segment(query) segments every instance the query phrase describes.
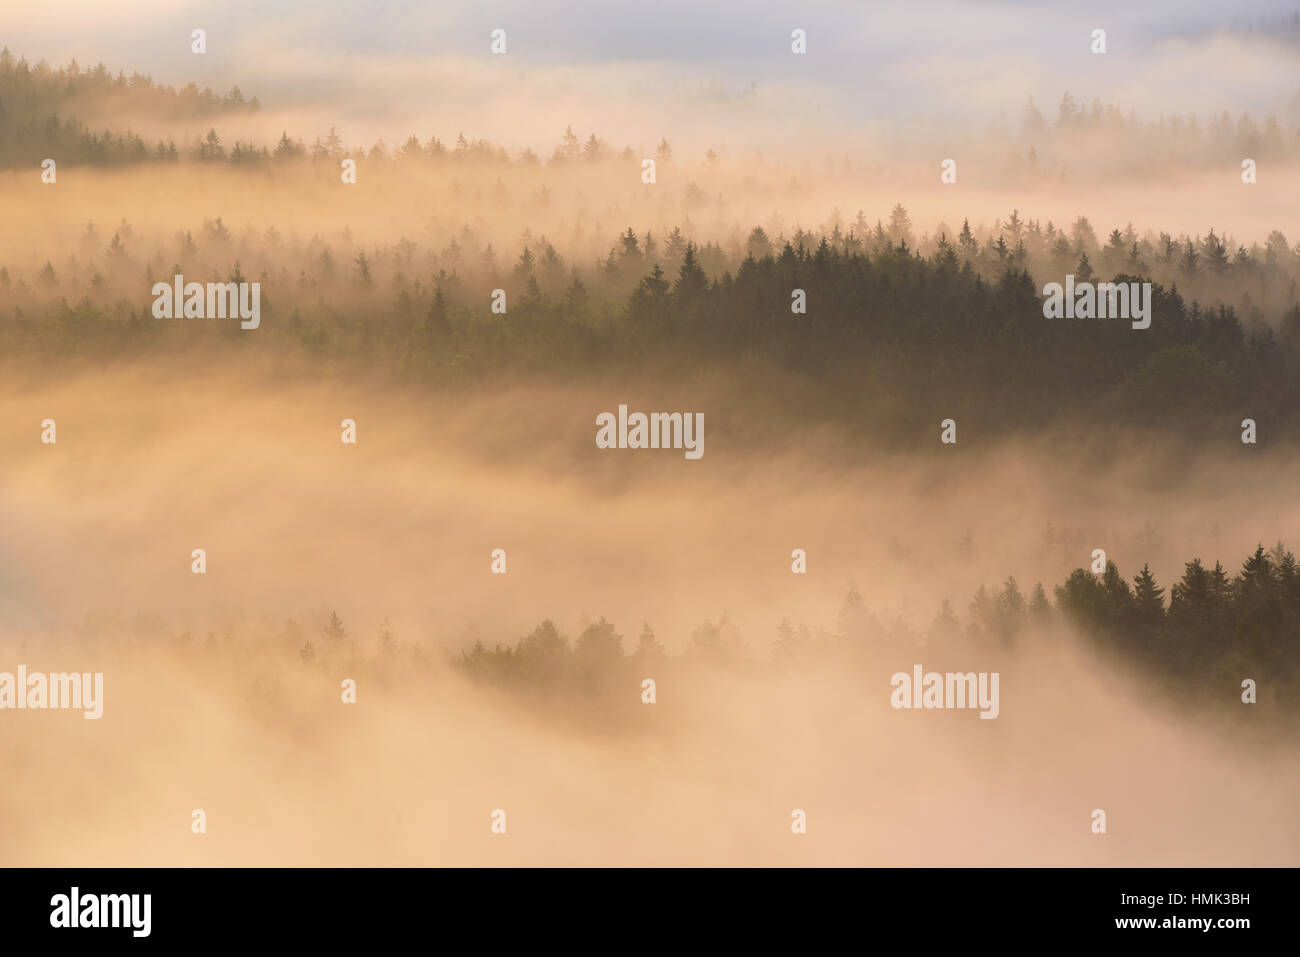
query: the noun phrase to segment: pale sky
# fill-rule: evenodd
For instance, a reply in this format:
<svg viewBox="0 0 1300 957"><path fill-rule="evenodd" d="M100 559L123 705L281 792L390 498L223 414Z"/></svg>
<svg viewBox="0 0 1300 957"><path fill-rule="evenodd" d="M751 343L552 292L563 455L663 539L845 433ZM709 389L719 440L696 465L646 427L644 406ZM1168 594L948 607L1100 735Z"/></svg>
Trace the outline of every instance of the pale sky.
<svg viewBox="0 0 1300 957"><path fill-rule="evenodd" d="M736 142L754 144L803 137L809 139L911 119L978 130L1002 113L1016 121L1029 94L1050 115L1065 88L1088 102L1096 96L1153 117L1162 112L1283 114L1300 89L1300 41L1231 29L1300 12L1297 0L1052 3L1018 2L850 2L755 3L750 0L659 0L642 3L577 0L432 3L415 0L380 0L328 10L311 0L53 0L6 10L0 41L16 53L61 65L71 58L149 74L167 84L194 81L223 91L236 83L269 107L337 121L359 137L445 134L451 126L513 146L551 147L566 122L623 143L734 125ZM189 36L195 26L208 30L208 54L191 54ZM488 53L493 28L507 30L507 55ZM807 55L790 53L790 33L796 28L807 30ZM1107 54L1090 53L1090 34L1098 27L1107 31Z"/></svg>

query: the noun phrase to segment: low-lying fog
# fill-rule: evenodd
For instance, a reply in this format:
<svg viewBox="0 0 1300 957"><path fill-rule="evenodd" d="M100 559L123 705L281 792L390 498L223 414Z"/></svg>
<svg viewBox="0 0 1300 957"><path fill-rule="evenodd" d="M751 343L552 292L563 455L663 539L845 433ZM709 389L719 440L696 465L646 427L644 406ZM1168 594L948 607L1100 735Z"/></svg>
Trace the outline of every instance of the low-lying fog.
<svg viewBox="0 0 1300 957"><path fill-rule="evenodd" d="M1223 701L1168 703L1144 677L1083 650L1064 630L1023 636L1015 650L873 648L855 667L664 671L655 705L639 705L639 682L625 690L635 716L606 728L597 709L575 720L570 701L524 703L468 684L445 661L474 642L512 644L549 617L571 638L600 615L616 623L628 652L647 621L672 655L684 649L694 627L725 615L758 664L767 662L780 619L830 626L851 580L877 615L924 628L947 597L961 619L979 584L1055 585L1102 547L1128 578L1147 561L1166 587L1193 556L1234 568L1258 542L1300 542L1293 458L1207 437L1195 457L1114 436L1047 435L988 447L960 442L907 456L875 451L810 422L746 422L757 413L718 384L631 383L434 394L329 374L312 379L162 363L67 373L9 366L0 383L0 670L104 671L104 718L91 722L68 710L0 713L0 860L7 864L1295 864L1300 861L1296 744L1244 718L1223 720ZM889 676L917 662L929 669L1002 672L1000 715L891 709ZM598 450L594 417L623 402L636 410L704 412L704 457L691 462L679 451ZM281 636L290 617L314 640L330 610L338 610L366 661L305 667ZM386 615L401 647L423 649L428 664L400 668L371 660ZM358 678L358 704L340 704L339 681ZM808 835L790 834L794 808L808 812ZM791 574L793 548L807 550L808 575ZM207 811L207 834L190 833L192 809ZM57 444L41 444L41 420L57 421ZM507 835L490 833L490 813L507 811ZM1092 835L1090 813L1107 811L1108 834ZM344 418L357 421L357 444L339 441ZM207 574L190 573L194 548L206 549ZM491 574L491 552L506 551L507 574Z"/></svg>

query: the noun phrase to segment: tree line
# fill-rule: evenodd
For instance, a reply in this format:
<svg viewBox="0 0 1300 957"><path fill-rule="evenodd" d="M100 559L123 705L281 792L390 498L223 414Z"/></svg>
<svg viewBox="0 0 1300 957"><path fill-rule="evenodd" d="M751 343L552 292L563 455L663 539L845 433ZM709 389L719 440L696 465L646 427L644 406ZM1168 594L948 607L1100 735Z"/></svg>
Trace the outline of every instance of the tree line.
<svg viewBox="0 0 1300 957"><path fill-rule="evenodd" d="M1049 595L1040 582L1026 596L1013 576L997 589L980 588L972 598L964 624L946 600L928 626L918 632L900 620L888 624L870 611L857 589L851 585L832 627L779 622L765 649L749 645L726 617L697 626L678 655L669 655L650 624L644 624L635 642L629 642L604 617L585 626L573 641L548 619L514 643L489 646L478 640L455 659L455 666L474 681L509 689L602 691L614 685L701 664L732 668L796 667L802 662L855 658L889 649L927 650L931 655L963 649L1015 649L1060 640L1066 624L1111 661L1128 663L1157 685L1175 694L1212 687L1238 689L1246 678L1268 687L1270 699L1289 709L1300 707L1300 574L1294 554L1279 542L1271 551L1260 545L1232 575L1217 561L1211 569L1198 558L1186 563L1183 575L1166 590L1145 564L1129 581L1110 560L1101 575L1079 567Z"/></svg>
<svg viewBox="0 0 1300 957"><path fill-rule="evenodd" d="M66 279L50 263L30 284L0 267L0 344L7 352L107 356L192 347L216 340L246 350L270 349L369 365L401 380L451 386L525 374L574 376L623 369L687 371L702 365L734 364L757 386L774 379L800 383L807 412L888 438L916 434L948 416L964 417L990 433L1042 427L1064 419L1165 427L1178 423L1226 431L1248 417L1268 424L1270 440L1291 437L1300 400L1300 304L1293 299L1273 322L1243 321L1233 305L1206 306L1184 297L1180 280L1154 283L1151 327L1137 332L1121 319L1045 320L1038 281L1014 259L941 236L927 256L883 227L862 239L854 229L778 248L756 227L738 264L717 243L698 247L676 228L662 241L627 229L606 258L581 271L541 237L508 268L492 261L461 269L466 245L446 254L430 279L418 279L417 247L409 241L373 259L360 251L351 268L318 239L297 253L315 268L294 278L273 262L276 240L216 275L203 269L199 243L223 256L236 255L243 244L219 219L206 224L198 241L183 233L172 265L159 255L139 262L127 224L116 229L104 267L74 301L61 294ZM176 273L262 282L262 328L248 335L236 325L156 319L142 290ZM1219 282L1276 291L1281 302L1293 295L1295 262L1280 259L1230 263ZM507 290L507 312L492 313L489 294L494 286ZM1115 281L1146 281L1149 263L1130 274L1122 261ZM806 292L807 313L792 313L792 291ZM135 299L113 298L110 289L135 289ZM1086 242L1073 269L1089 260Z"/></svg>
<svg viewBox="0 0 1300 957"><path fill-rule="evenodd" d="M0 168L39 164L45 157L55 157L60 164L106 166L155 161L174 162L181 158L174 140L150 144L130 129L95 128L102 118L128 116L143 122L185 122L260 109L258 97L246 98L237 85L223 95L191 83L179 89L158 83L137 72L112 74L103 63L83 69L74 58L65 68L53 68L42 61L33 66L23 58L15 58L7 47L0 50Z"/></svg>
<svg viewBox="0 0 1300 957"><path fill-rule="evenodd" d="M75 59L61 69L41 61L34 65L0 48L0 166L29 165L57 151L60 162L106 166L140 162L211 161L250 164L306 158L335 162L346 157L376 161L438 161L464 159L503 165L601 161L618 156L638 162L643 158L626 145L621 151L592 133L584 140L569 127L548 160L526 147L512 155L499 145L459 133L449 147L436 134L423 139L413 133L392 148L381 139L372 144L345 144L334 127L309 143L285 130L276 144L235 141L226 144L216 125L178 149L173 139L152 145L128 130L92 129L102 118L125 115L171 122L202 120L233 111L259 111L259 97L247 97L237 85L223 95L190 83L178 90L137 72L113 74L103 63L82 68ZM1300 90L1286 104L1282 120L1273 114L1257 120L1246 113L1234 118L1224 110L1203 122L1195 116L1162 115L1156 120L1142 120L1132 111L1096 98L1089 103L1066 89L1054 111L1043 112L1030 96L1025 102L1017 129L1001 119L985 134L998 145L995 153L1011 146L1018 176L1061 175L1072 152L1104 135L1110 151L1130 157L1178 156L1183 163L1217 164L1246 157L1264 161L1300 160ZM656 154L660 161L671 159L671 148L663 140ZM705 159L717 160L711 149Z"/></svg>

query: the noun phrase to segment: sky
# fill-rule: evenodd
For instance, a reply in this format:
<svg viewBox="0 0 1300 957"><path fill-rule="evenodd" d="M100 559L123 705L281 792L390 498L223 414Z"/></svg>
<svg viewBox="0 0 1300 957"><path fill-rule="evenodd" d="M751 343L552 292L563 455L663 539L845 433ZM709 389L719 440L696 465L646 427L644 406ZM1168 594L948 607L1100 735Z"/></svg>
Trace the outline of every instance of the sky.
<svg viewBox="0 0 1300 957"><path fill-rule="evenodd" d="M386 0L327 11L309 0L53 0L5 11L0 42L32 60L96 62L173 84L195 81L222 91L236 84L267 107L342 125L361 138L466 134L548 151L565 125L597 132L614 142L642 145L674 132L679 139L721 134L744 146L832 142L847 129L865 133L910 120L977 132L1002 115L1017 120L1029 95L1050 115L1065 89L1088 101L1097 97L1154 118L1163 113L1284 113L1300 91L1300 35L1284 41L1264 30L1236 30L1300 13L1296 0L1061 4L994 2L863 3L834 0L793 3L699 2L615 3L574 0L457 4ZM208 53L190 53L190 30L207 30ZM489 53L491 30L506 30L507 55ZM791 30L807 31L807 54L791 53ZM1090 53L1091 33L1106 29L1107 53Z"/></svg>

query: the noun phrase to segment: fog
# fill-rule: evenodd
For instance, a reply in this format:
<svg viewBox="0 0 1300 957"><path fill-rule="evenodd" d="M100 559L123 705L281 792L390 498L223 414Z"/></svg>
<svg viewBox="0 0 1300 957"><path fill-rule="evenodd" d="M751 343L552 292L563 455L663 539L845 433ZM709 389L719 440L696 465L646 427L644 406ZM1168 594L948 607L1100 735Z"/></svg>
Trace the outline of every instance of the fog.
<svg viewBox="0 0 1300 957"><path fill-rule="evenodd" d="M702 6L681 0L613 9L584 0L554 4L434 5L394 0L377 16L367 9L326 11L300 0L236 0L217 9L194 0L140 3L136 0L53 0L8 10L5 41L11 49L56 64L105 61L111 72L136 70L178 87L192 81L224 91L236 83L283 118L309 119L321 134L333 122L364 141L420 134L483 136L540 151L569 123L619 141L652 145L662 136L687 141L700 153L723 140L735 149L843 146L846 137L922 117L951 131L979 133L999 113L1015 117L1028 95L1051 107L1067 88L1088 99L1115 100L1146 115L1247 110L1258 116L1296 108L1294 6L1286 0L1246 0L1229 9L1211 2L1094 3L1085 9L1007 2L854 3L843 0L758 9L734 0ZM493 29L506 30L508 54L492 56L488 45ZM191 54L191 30L207 29L207 53ZM791 30L807 32L807 55L790 53ZM1107 30L1106 55L1090 52L1092 30ZM264 132L274 140L279 123Z"/></svg>
<svg viewBox="0 0 1300 957"><path fill-rule="evenodd" d="M1300 779L1295 742L1272 718L1242 719L1234 684L1179 702L1119 664L1102 662L1063 627L1021 636L1015 647L880 642L847 669L816 661L774 670L770 650L779 619L829 625L851 579L877 614L923 628L945 597L961 612L974 588L1014 575L1049 587L1103 546L1128 574L1148 560L1164 582L1193 554L1232 561L1260 540L1298 539L1300 509L1287 494L1296 461L1279 453L1242 462L1233 438L1190 461L1119 439L1106 456L1077 436L1053 435L981 448L978 443L906 456L875 454L832 431L790 420L745 428L746 410L722 389L667 383L508 388L440 398L336 375L170 363L69 370L6 369L0 394L0 444L9 451L0 484L0 619L5 667L105 672L104 718L92 722L71 711L5 712L5 864L1296 864L1300 833L1289 815ZM447 662L475 639L509 645L549 616L569 635L601 615L615 622L629 651L643 620L676 655L695 625L722 617L750 651L746 667L665 667L654 706L641 704L639 681L592 701L543 694L527 700L469 684ZM594 447L595 415L618 404L705 411L705 456L692 462L676 451L610 452ZM990 722L969 711L893 711L888 677L917 663L936 670L1000 671L1001 715ZM292 616L312 640L333 608L355 634L355 655L304 665L282 629ZM394 659L378 655L376 633L388 615L402 649ZM808 575L791 575L791 549L807 549ZM57 419L58 443L41 445L39 422ZM1108 834L1089 833L1092 809L1108 811ZM191 549L207 549L207 575L190 573ZM357 704L340 703L340 680L358 680ZM792 809L808 812L808 835L790 834ZM207 811L208 834L190 834L191 809ZM357 445L340 442L341 419L357 420ZM492 835L489 814L506 809L508 834ZM490 573L492 549L506 549L508 573ZM1068 540L1046 543L1048 522Z"/></svg>
<svg viewBox="0 0 1300 957"><path fill-rule="evenodd" d="M698 245L714 243L726 260L705 264L715 276L740 264L751 229L763 226L777 251L801 229L818 235L851 230L858 214L872 228L901 203L912 219L911 245L928 256L942 234L952 242L967 219L978 242L991 246L1014 208L1022 219L1066 231L1081 215L1091 222L1098 238L1088 250L1093 257L1110 230L1131 228L1147 249L1159 250L1161 232L1189 241L1215 229L1232 255L1239 246L1258 251L1276 232L1287 271L1298 270L1294 224L1300 217L1300 195L1286 186L1298 171L1290 166L1263 168L1258 185L1244 186L1235 163L1213 171L1174 168L1167 174L1088 180L1035 178L959 163L959 185L940 185L937 167L843 168L833 160L792 166L760 159L663 164L654 185L640 183L639 158L539 167L448 163L430 169L420 162L360 162L356 185L341 185L336 166L296 163L272 170L248 170L216 164L156 165L109 171L60 166L57 186L44 185L34 172L0 171L6 229L0 237L0 265L28 290L16 299L0 281L0 301L121 301L139 311L152 304L146 269L161 277L176 263L197 279L229 275L238 260L245 275L261 278L268 299L300 302L300 275L313 282L338 282L319 258L330 249L339 277L348 277L357 254L366 254L383 276L425 281L441 267L490 290L482 264L488 245L500 270L508 271L526 246L538 256L547 242L559 252L563 281L572 267L586 277L601 266L628 227L662 244L675 227ZM1205 301L1236 303L1242 289L1258 302L1287 288L1228 287L1174 273L1181 289ZM36 275L49 261L59 285L44 289ZM217 241L206 230L220 216L231 238ZM350 302L357 296L343 284L331 301ZM179 245L188 231L198 249ZM109 250L116 233L122 249ZM677 264L666 259L670 279Z"/></svg>
<svg viewBox="0 0 1300 957"><path fill-rule="evenodd" d="M1300 865L1297 646L1300 574L1284 547L1242 569L1256 547L1300 546L1294 382L1300 347L1300 100L1293 73L1300 22L1269 0L1225 24L1218 4L1102 5L1077 15L1023 4L815 4L799 25L777 10L672 3L634 11L505 3L487 11L402 3L328 16L297 0L202 4L59 1L13 11L0 63L0 692L11 672L104 673L103 716L6 706L0 713L0 865L1172 865ZM1073 274L1150 280L1162 306L1149 335L1099 319L1040 326L1038 291ZM155 314L153 286L176 277L257 285L261 325ZM702 414L702 452L599 448L597 417L619 409ZM914 669L1000 676L995 719L972 708L895 708L893 678ZM1195 558L1221 575L1170 603ZM1168 595L1127 591L1145 565ZM988 625L1008 594L1018 631ZM509 56L487 52L495 28L508 30ZM793 27L808 28L808 55L789 52ZM1106 55L1088 52L1095 27L1109 31ZM208 53L190 53L191 29L207 29Z"/></svg>
<svg viewBox="0 0 1300 957"><path fill-rule="evenodd" d="M6 378L0 436L11 451L3 479L10 621L67 626L104 607L204 619L287 615L320 603L377 625L383 615L455 638L468 623L490 622L509 636L548 616L561 621L604 615L630 629L645 619L663 626L665 640L723 612L765 643L782 615L814 621L833 613L851 579L873 607L927 620L946 596L960 609L976 588L1015 575L1026 587L1057 582L1102 547L1128 571L1148 562L1166 582L1193 556L1230 565L1260 542L1300 542L1300 505L1282 492L1296 463L1292 453L1243 448L1235 431L1191 454L1173 443L1166 455L1144 434L1100 438L1066 434L993 442L973 434L953 447L940 446L936 419L932 453L873 452L815 422L781 418L779 407L746 407L743 394L706 384L618 381L563 388L530 383L442 396L334 374L318 384L250 367L237 376L199 367L180 372L175 361L100 372L87 371L29 388L38 374L13 370ZM610 451L595 447L597 413L629 407L704 412L704 456L695 462L672 450ZM809 552L809 576L791 584L790 551ZM190 551L202 547L209 553L206 577L190 575ZM489 575L491 551L508 551L508 575ZM57 421L58 445L39 443L44 418ZM357 445L340 442L343 419L357 422Z"/></svg>

